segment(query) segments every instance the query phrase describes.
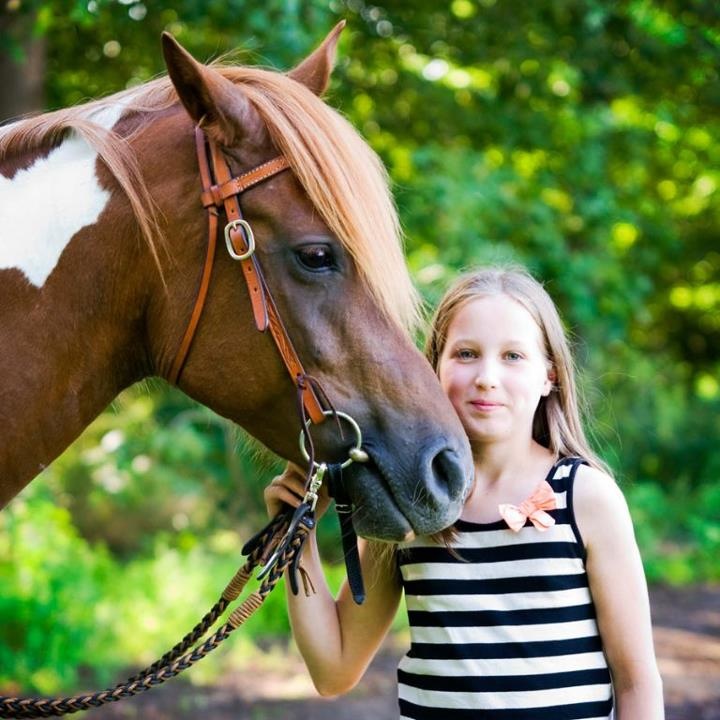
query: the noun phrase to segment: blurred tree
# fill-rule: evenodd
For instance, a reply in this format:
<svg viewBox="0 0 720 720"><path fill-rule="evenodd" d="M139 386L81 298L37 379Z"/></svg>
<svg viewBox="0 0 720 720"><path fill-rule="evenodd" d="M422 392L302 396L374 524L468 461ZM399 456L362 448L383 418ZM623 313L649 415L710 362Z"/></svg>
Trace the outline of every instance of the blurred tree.
<svg viewBox="0 0 720 720"><path fill-rule="evenodd" d="M318 0L299 2L278 0L250 3L239 0L200 2L196 0L169 2L162 0L6 0L0 14L0 54L12 63L14 74L25 75L28 55L25 49L31 40L43 39L37 50L46 54L45 103L41 104L43 96L35 95L24 102L22 112L61 107L104 95L146 81L164 70L160 46L160 33L165 30L171 32L200 59L207 60L239 47L244 61L288 66L300 59L334 22L334 15L325 2ZM0 120L18 113L0 113Z"/></svg>
<svg viewBox="0 0 720 720"><path fill-rule="evenodd" d="M45 65L45 56L46 42L44 37L33 32L33 20L31 16L21 15L13 9L14 3L9 2L0 9L0 86L2 90L0 97L0 121L19 116L29 111L41 109L44 105Z"/></svg>

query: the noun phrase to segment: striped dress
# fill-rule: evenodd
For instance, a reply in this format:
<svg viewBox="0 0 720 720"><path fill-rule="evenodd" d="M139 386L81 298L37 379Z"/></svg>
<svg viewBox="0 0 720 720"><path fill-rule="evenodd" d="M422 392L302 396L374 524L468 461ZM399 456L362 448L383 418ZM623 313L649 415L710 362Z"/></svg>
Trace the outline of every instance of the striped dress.
<svg viewBox="0 0 720 720"><path fill-rule="evenodd" d="M546 478L554 490L558 508L550 511L557 523L542 533L529 522L516 534L502 520L485 524L457 521L458 538L454 546L464 562L430 539L422 537L400 545L398 558L407 605L412 645L398 667L400 715L403 719L428 720L609 720L613 706L610 676L597 626L584 563L584 549L572 511L572 484L580 459L560 458Z"/></svg>

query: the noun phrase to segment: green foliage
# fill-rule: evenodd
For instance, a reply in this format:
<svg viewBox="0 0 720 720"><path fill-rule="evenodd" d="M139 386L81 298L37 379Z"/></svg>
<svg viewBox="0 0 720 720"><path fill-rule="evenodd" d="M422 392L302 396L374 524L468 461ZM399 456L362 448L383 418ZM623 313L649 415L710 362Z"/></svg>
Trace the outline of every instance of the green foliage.
<svg viewBox="0 0 720 720"><path fill-rule="evenodd" d="M112 556L102 544L91 544L78 533L67 510L57 507L39 484L0 515L0 587L0 692L36 692L48 694L75 690L79 680L96 685L118 681L129 668L139 669L154 661L177 642L217 600L228 581L244 561L239 552L244 540L235 532L221 529L205 534L201 542L169 543L167 538L155 535L154 546L124 562ZM257 651L258 643L288 639L289 629L282 581L259 611L235 637L205 659L192 678L197 681L214 676L227 665ZM344 569L338 566L327 568L332 588L338 589Z"/></svg>
<svg viewBox="0 0 720 720"><path fill-rule="evenodd" d="M75 524L88 539L103 541L119 556L145 549L158 532L174 535L177 543L193 542L197 536L218 528L239 530L244 533L263 522L262 488L281 467L279 461L265 454L266 462L258 462L248 443L231 423L198 406L176 390L146 383L122 394L113 404L43 475L41 481L53 489L58 502L70 509Z"/></svg>
<svg viewBox="0 0 720 720"><path fill-rule="evenodd" d="M265 0L261 3L249 3L239 0L210 1L122 0L10 0L0 12L0 20L4 14L8 31L0 36L0 52L5 48L21 60L21 43L27 33L26 17L33 20L33 34L45 37L48 44L46 86L48 108L62 107L117 91L148 80L164 70L160 48L160 33L168 30L201 60L209 60L237 46L246 62L288 66L295 62L318 37L318 28L327 27L334 19L325 1L313 0L300 2L284 0ZM272 36L273 43L264 42Z"/></svg>
<svg viewBox="0 0 720 720"><path fill-rule="evenodd" d="M166 29L204 61L237 46L239 60L288 68L297 62L341 16L347 19L329 99L365 135L389 168L403 224L410 269L430 306L459 268L487 262L521 261L546 282L574 339L597 448L616 470L629 499L650 580L678 583L720 580L720 453L720 255L716 238L720 217L720 84L720 13L711 1L641 0L548 0L532 3L468 0L367 3L363 0L159 2L135 0L10 0L0 12L0 50L20 60L30 28L47 43L46 106L64 106L140 83L163 71L158 35ZM240 542L263 524L262 489L281 463L258 453L228 423L160 384L129 390L0 517L0 684L27 677L28 686L43 692L71 686L86 661L115 670L124 663L153 659L195 622L198 609L209 605L234 569ZM247 631L250 637L287 633L283 594L277 591ZM329 518L320 525L324 553L339 558L337 526ZM240 640L217 662L236 662Z"/></svg>
<svg viewBox="0 0 720 720"><path fill-rule="evenodd" d="M717 521L720 516L720 487L716 484L707 484L694 489L687 483L679 483L670 494L665 492L653 482L645 481L631 486L627 492L648 581L669 583L677 585L706 582L720 582L720 526Z"/></svg>
<svg viewBox="0 0 720 720"><path fill-rule="evenodd" d="M176 389L155 383L143 383L121 394L107 411L91 424L79 439L35 481L45 486L57 503L70 511L73 523L86 539L106 545L118 558L153 549L158 534L171 546L190 548L214 530L233 530L248 538L268 521L261 493L272 477L282 471L283 463L244 434L232 423L190 400ZM339 527L334 515L325 519L319 530L321 546L330 558L340 558Z"/></svg>
<svg viewBox="0 0 720 720"><path fill-rule="evenodd" d="M31 502L16 502L0 516L0 615L3 619L0 629L0 687L19 679L40 692L51 692L75 679L75 670L92 657L102 666L107 646L113 643L111 629L97 622L102 610L102 593L97 589L110 587L115 563L102 548L91 548L78 534L65 510L56 507L44 497L38 496Z"/></svg>

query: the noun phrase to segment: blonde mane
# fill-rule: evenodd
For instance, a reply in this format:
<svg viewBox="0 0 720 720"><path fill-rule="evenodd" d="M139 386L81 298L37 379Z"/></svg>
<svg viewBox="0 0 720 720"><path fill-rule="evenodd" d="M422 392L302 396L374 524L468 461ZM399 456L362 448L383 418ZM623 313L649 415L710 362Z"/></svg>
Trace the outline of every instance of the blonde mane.
<svg viewBox="0 0 720 720"><path fill-rule="evenodd" d="M387 174L378 158L347 120L302 85L278 72L246 66L216 66L215 70L242 88L261 116L275 145L285 156L312 203L331 231L343 243L382 312L401 327L411 331L418 325L418 298L405 264L397 212L388 188ZM0 130L0 160L21 151L30 151L58 141L68 132L78 132L95 149L128 197L143 234L149 242L157 259L156 247L161 240L153 204L128 140L101 127L92 120L92 115L120 103L128 110L148 112L147 122L152 122L152 113L179 101L168 78L164 77L104 99L28 119Z"/></svg>

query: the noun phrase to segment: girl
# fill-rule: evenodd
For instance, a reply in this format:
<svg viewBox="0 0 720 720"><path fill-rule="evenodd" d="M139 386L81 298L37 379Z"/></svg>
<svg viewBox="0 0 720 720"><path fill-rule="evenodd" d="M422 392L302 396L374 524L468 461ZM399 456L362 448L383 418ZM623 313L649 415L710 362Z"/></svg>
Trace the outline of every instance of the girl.
<svg viewBox="0 0 720 720"><path fill-rule="evenodd" d="M662 720L662 689L653 649L647 589L628 511L622 493L588 445L580 422L572 361L558 311L542 286L523 270L488 269L465 275L449 290L435 313L426 352L468 435L474 456L475 482L460 519L439 538L414 538L400 544L390 563L374 543L362 542L360 553L368 591L364 605L355 605L345 584L335 600L326 586L314 537L308 545L302 562L318 591L309 597L288 595L294 638L321 695L343 694L357 683L387 633L404 590L413 645L398 667L400 717L422 720L556 720L612 717L622 720ZM271 517L286 503L297 505L303 494L303 474L291 467L266 489L265 500Z"/></svg>

